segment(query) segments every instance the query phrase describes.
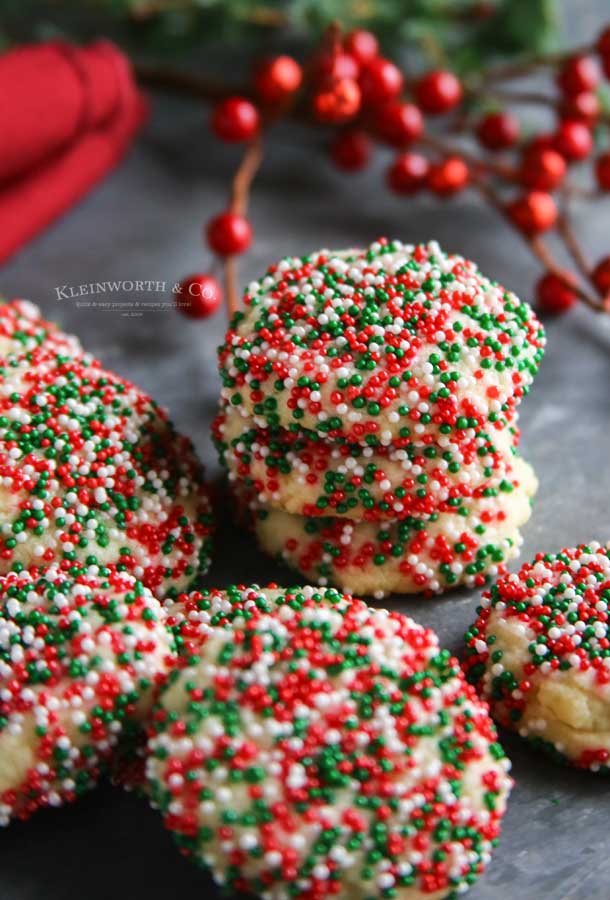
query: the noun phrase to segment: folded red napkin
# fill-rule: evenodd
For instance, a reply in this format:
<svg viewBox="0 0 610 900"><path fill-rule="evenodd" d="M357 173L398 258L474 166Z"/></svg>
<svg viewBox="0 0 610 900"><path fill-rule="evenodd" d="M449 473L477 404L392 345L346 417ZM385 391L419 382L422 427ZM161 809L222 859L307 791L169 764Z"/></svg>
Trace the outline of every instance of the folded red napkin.
<svg viewBox="0 0 610 900"><path fill-rule="evenodd" d="M0 56L0 230L0 263L7 258L79 199L121 159L146 117L147 104L134 83L128 60L114 45L106 41L98 41L84 48L77 48L61 42L19 47Z"/></svg>

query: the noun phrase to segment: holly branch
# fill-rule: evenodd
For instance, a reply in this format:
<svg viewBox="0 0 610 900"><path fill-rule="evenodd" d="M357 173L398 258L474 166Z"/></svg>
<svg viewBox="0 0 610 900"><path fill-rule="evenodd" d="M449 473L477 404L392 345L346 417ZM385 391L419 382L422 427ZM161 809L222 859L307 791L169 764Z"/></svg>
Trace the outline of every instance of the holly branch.
<svg viewBox="0 0 610 900"><path fill-rule="evenodd" d="M246 146L231 183L227 209L207 225L209 248L223 260L225 297L231 316L239 307L236 257L250 247L253 233L247 216L251 187L263 156L263 144L276 121L286 117L330 130L330 155L337 166L349 173L365 167L377 142L391 146L397 153L385 176L389 189L408 197L426 189L441 198L453 197L470 186L518 232L544 270L536 289L539 308L546 312L562 313L579 301L598 313L610 313L610 254L591 266L573 220L574 201L594 202L610 192L610 152L602 147L609 137L610 119L600 100L602 77L610 78L610 27L605 28L594 43L574 50L537 56L503 66L496 65L461 81L450 71L437 69L407 79L397 65L380 54L377 39L370 31L357 30L345 35L333 24L303 66L286 54L260 61L249 85L237 85L165 68L135 67L139 80L147 86L178 92L215 104L210 127L219 138ZM526 103L543 104L555 112L555 130L526 136L512 107ZM192 280L198 278L209 287L209 274L187 278L184 291L193 299L186 313L197 317L207 315L221 303L221 286L198 298ZM512 83L542 69L547 71L550 91L515 89ZM552 234L573 268L563 266L544 237ZM583 187L575 173L589 167L591 184Z"/></svg>

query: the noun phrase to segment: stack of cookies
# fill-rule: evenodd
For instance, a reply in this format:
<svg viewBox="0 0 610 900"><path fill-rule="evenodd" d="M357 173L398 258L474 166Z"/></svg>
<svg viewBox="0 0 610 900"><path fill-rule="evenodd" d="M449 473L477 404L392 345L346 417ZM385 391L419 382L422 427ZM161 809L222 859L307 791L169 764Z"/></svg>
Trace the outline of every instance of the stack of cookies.
<svg viewBox="0 0 610 900"><path fill-rule="evenodd" d="M443 252L435 242L416 246L381 239L365 250L321 251L302 258L285 258L247 288L244 311L236 314L219 353L223 393L213 434L237 501L251 523L262 548L316 582L379 597L387 593L440 592L459 583L477 587L504 571L505 563L517 554L521 541L519 529L529 517L536 482L532 469L518 455L517 405L529 389L544 351L544 331L529 306L481 273L473 262Z"/></svg>

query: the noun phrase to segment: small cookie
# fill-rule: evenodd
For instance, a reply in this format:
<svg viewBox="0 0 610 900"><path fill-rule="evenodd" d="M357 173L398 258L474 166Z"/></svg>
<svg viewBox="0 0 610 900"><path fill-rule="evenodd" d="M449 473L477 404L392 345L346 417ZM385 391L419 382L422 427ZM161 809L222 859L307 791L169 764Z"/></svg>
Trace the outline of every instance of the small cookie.
<svg viewBox="0 0 610 900"><path fill-rule="evenodd" d="M415 444L409 439L400 439L390 447L343 443L328 444L311 431L294 433L282 428L265 428L262 423L230 406L222 409L213 425L213 434L221 462L229 470L229 483L242 484L253 491L261 503L294 514L306 516L345 516L358 521L375 521L409 517L428 518L434 513L456 511L464 500L492 495L505 489L509 482L518 432L515 427L492 427L487 431L464 428L454 439L440 435L438 444L432 442Z"/></svg>
<svg viewBox="0 0 610 900"><path fill-rule="evenodd" d="M164 413L145 392L104 369L91 356L58 354L46 344L0 362L0 573L6 573L17 565L41 565L63 560L94 565L116 564L133 573L161 598L188 588L209 565L213 520L202 468L188 439L176 433Z"/></svg>
<svg viewBox="0 0 610 900"><path fill-rule="evenodd" d="M484 595L477 619L466 635L466 675L489 702L494 716L500 724L515 731L556 758L582 768L610 773L610 548L592 542L550 554L539 553L533 562L524 564L519 573L505 576Z"/></svg>
<svg viewBox="0 0 610 900"><path fill-rule="evenodd" d="M407 594L424 592L435 594L459 585L479 587L504 572L506 563L517 555L522 542L519 529L531 516L531 503L537 484L533 469L518 456L514 461L513 478L499 496L484 497L462 505L461 512L439 513L427 521L412 518L384 523L359 523L343 518L305 518L263 506L252 496L241 501L249 508L252 526L262 549L299 571L304 577L323 585L331 583L347 591L379 598L392 593Z"/></svg>
<svg viewBox="0 0 610 900"><path fill-rule="evenodd" d="M95 573L76 567L64 570L53 568L12 573L0 579L0 825L6 825L14 818L25 819L40 807L55 806L74 800L95 784L123 732L150 710L154 688L165 676L172 659L172 638L164 625L162 608L153 595L130 575L99 569Z"/></svg>
<svg viewBox="0 0 610 900"><path fill-rule="evenodd" d="M270 267L260 282L253 282L246 291L244 310L236 313L219 354L223 400L265 420L270 427L313 430L331 443L341 437L353 443L391 444L399 437L452 434L461 430L463 421L484 429L500 414L512 412L530 386L543 353L545 334L532 309L503 287L483 276L473 262L443 252L436 242L417 246L381 239L364 250L337 252L318 251L304 258L287 258Z"/></svg>
<svg viewBox="0 0 610 900"><path fill-rule="evenodd" d="M489 862L510 787L509 766L485 707L466 683L457 661L439 647L436 636L400 613L371 608L335 591L309 587L261 589L256 586L207 592L175 611L177 630L185 634L184 667L175 669L153 716L147 771L151 793L184 854L209 868L217 882L232 892L247 891L272 900L358 900L399 897L441 899L467 889Z"/></svg>

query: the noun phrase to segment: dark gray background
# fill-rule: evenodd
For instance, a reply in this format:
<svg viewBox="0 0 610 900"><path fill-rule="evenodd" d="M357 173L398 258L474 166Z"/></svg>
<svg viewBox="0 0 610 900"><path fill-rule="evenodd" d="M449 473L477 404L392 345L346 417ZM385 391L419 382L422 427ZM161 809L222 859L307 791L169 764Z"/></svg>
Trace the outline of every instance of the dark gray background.
<svg viewBox="0 0 610 900"><path fill-rule="evenodd" d="M130 317L114 312L79 309L75 300L57 300L55 286L118 279L175 281L210 264L201 240L201 224L225 205L226 188L238 154L212 140L205 125L206 110L183 100L155 97L151 123L124 165L72 212L24 250L0 272L0 290L7 296L28 296L73 332L107 365L149 390L193 439L215 481L219 474L208 432L219 390L214 353L226 323L222 313L203 323L190 323L169 310ZM529 300L539 270L518 238L469 193L451 204L394 198L383 186L382 172L389 159L382 152L365 175L343 176L333 171L308 133L286 126L269 140L269 152L255 187L251 214L257 243L241 265L241 284L279 257L324 246L362 245L383 234L412 242L436 238L447 248L475 258L484 270ZM530 397L522 406L523 451L539 473L540 487L531 522L526 526L523 558L588 539L610 540L610 322L580 308L560 320L548 322L549 349ZM110 897L153 900L180 895L217 897L208 877L180 858L156 815L145 803L106 785L73 808L41 813L28 823L10 826L0 837L0 900L105 900ZM531 752L513 737L504 736L517 782L505 821L502 840L490 869L468 896L475 900L526 898L557 900L606 900L610 896L609 781L559 767ZM238 581L294 583L296 577L258 553L251 539L228 522L222 522L209 583L219 586ZM473 619L478 594L463 592L432 600L387 600L439 632L442 642L459 654L463 632ZM592 260L610 253L610 203L581 212L577 223ZM604 2L584 4L576 1L560 4L573 42L589 39L603 20Z"/></svg>

